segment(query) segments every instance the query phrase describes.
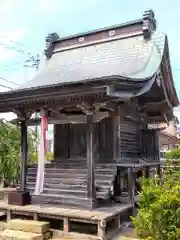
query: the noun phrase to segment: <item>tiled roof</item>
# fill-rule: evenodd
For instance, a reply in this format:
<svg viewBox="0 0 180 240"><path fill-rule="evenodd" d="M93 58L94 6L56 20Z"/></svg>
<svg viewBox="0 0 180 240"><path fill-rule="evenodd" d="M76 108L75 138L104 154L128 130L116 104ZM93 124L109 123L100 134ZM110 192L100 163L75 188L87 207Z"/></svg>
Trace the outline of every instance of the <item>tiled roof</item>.
<svg viewBox="0 0 180 240"><path fill-rule="evenodd" d="M142 80L151 77L157 70L161 62L165 41L165 35L160 33L154 32L150 40L145 40L143 35L110 41L67 50L54 53L50 59L45 59L36 77L26 84L21 87L20 89L46 86L59 84L63 84L83 82L113 76L129 78L133 80Z"/></svg>

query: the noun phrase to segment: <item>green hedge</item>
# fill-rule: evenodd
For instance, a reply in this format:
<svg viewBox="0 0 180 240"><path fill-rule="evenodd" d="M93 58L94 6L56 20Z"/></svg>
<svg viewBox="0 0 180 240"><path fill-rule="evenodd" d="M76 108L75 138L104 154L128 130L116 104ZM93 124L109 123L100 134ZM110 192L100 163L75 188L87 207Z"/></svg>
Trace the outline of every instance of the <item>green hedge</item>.
<svg viewBox="0 0 180 240"><path fill-rule="evenodd" d="M164 165L163 179L159 179L157 175L152 178L146 179L141 179L141 187L142 189L140 193L139 211L136 218L132 218L138 236L143 239L154 240L176 240L180 239L180 175L179 171L180 169L180 165L177 165L177 161L172 161L169 158ZM172 153L174 155L174 149Z"/></svg>

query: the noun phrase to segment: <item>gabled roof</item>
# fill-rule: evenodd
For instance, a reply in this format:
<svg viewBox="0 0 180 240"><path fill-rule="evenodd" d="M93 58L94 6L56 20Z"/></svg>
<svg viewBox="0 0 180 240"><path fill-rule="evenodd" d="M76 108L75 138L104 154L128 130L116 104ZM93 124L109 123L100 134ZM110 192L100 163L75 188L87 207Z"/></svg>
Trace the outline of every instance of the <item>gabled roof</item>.
<svg viewBox="0 0 180 240"><path fill-rule="evenodd" d="M90 96L92 92L101 91L97 88L102 88L102 95L106 97L113 98L118 101L125 99L137 98L142 105L146 105L146 110L150 113L157 113L160 115L152 115L151 118L160 121L169 120L173 118L172 108L179 104L173 81L170 64L168 44L168 40L165 34L156 32L156 22L153 11L150 10L145 12L142 19L131 22L68 37L64 38L60 38L56 33L48 35L46 39L45 58L41 61L41 65L35 78L23 85L18 89L4 93L0 93L0 111L12 110L15 104L18 105L22 104L20 108L25 108L31 102L36 105L37 101L41 100L41 105L46 105L45 100L53 98L64 98L68 95L83 95L85 90Z"/></svg>
<svg viewBox="0 0 180 240"><path fill-rule="evenodd" d="M165 35L160 33L152 33L151 39L146 40L143 35L134 36L129 38L115 37L113 39L94 44L88 43L83 46L74 47L66 50L56 49L51 58L45 60L42 67L34 79L21 87L23 88L31 88L40 86L44 86L64 84L69 84L90 81L94 79L101 79L106 77L116 76L119 78L126 78L137 81L145 80L151 78L157 71L161 63L165 40Z"/></svg>
<svg viewBox="0 0 180 240"><path fill-rule="evenodd" d="M46 47L45 52L46 58L42 63L37 76L32 80L21 87L20 89L28 89L40 87L46 87L54 85L74 84L80 82L85 83L89 81L106 78L114 76L120 78L129 78L133 80L145 80L152 77L157 70L161 62L165 39L165 35L155 33L156 27L156 22L153 11L149 10L150 11L145 11L142 19L110 27L68 37L61 38L55 33L49 35L46 39Z"/></svg>

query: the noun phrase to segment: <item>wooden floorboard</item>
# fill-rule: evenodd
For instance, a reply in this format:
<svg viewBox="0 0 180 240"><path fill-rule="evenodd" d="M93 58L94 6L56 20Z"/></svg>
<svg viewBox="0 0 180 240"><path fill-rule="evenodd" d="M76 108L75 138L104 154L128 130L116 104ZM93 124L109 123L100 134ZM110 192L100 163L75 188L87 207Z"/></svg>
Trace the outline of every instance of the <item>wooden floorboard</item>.
<svg viewBox="0 0 180 240"><path fill-rule="evenodd" d="M101 207L94 210L90 210L78 209L79 208L74 209L66 207L58 207L50 206L52 207L37 205L32 205L20 206L10 205L5 201L0 201L0 211L7 210L13 211L24 212L42 214L50 215L55 216L70 217L74 218L72 217L83 219L100 220L109 219L118 214L132 207L132 205L128 204L113 204L109 206L105 207Z"/></svg>

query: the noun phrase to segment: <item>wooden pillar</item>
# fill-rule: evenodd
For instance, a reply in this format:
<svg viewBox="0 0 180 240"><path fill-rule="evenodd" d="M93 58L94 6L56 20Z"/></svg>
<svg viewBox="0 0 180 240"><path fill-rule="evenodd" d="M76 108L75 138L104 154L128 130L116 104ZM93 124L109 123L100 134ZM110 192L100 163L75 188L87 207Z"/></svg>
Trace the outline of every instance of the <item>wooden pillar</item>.
<svg viewBox="0 0 180 240"><path fill-rule="evenodd" d="M20 128L21 134L21 154L20 171L20 191L25 192L26 188L26 180L27 164L27 156L28 152L27 135L27 129L26 120L22 120L24 121L21 121L21 130Z"/></svg>
<svg viewBox="0 0 180 240"><path fill-rule="evenodd" d="M156 131L156 161L160 161L160 153L159 140L159 131Z"/></svg>
<svg viewBox="0 0 180 240"><path fill-rule="evenodd" d="M88 176L87 183L88 181L87 188L87 195L90 201L90 204L92 208L94 208L96 204L96 193L94 175L94 128L93 119L93 115L88 115L87 118L87 160Z"/></svg>
<svg viewBox="0 0 180 240"><path fill-rule="evenodd" d="M150 176L150 167L146 167L145 170L145 178L149 178Z"/></svg>
<svg viewBox="0 0 180 240"><path fill-rule="evenodd" d="M161 173L161 165L159 165L161 164L157 165L157 174L159 177L161 181L162 176Z"/></svg>
<svg viewBox="0 0 180 240"><path fill-rule="evenodd" d="M128 168L128 197L129 203L133 203L134 205L135 197L135 172L134 168L130 167L132 168Z"/></svg>
<svg viewBox="0 0 180 240"><path fill-rule="evenodd" d="M8 203L12 205L19 205L21 206L29 204L31 200L30 195L30 194L26 189L26 182L27 164L28 145L27 142L27 131L26 118L22 119L21 122L20 128L21 134L21 143L20 141L21 147L21 153L20 172L20 188L16 191L9 193L8 198Z"/></svg>
<svg viewBox="0 0 180 240"><path fill-rule="evenodd" d="M112 114L113 122L112 120L113 127L112 125L113 133L113 150L112 148L113 154L113 158L114 162L119 163L121 162L121 144L120 127L120 113L120 106L116 106L115 110ZM115 181L115 187L114 191L115 199L116 201L120 201L121 191L121 171L120 167L117 167L117 173Z"/></svg>
<svg viewBox="0 0 180 240"><path fill-rule="evenodd" d="M120 106L117 106L112 116L113 116L113 158L115 162L120 162L121 160L121 144L120 127Z"/></svg>

